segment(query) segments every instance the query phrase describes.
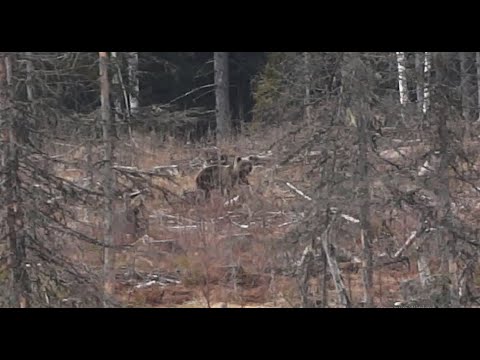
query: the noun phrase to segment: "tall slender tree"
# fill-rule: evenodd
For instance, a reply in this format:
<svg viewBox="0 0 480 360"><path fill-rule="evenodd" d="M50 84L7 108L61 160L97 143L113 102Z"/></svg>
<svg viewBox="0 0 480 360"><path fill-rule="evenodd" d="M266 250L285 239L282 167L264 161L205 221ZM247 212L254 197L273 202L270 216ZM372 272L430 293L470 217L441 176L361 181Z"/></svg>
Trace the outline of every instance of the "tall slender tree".
<svg viewBox="0 0 480 360"><path fill-rule="evenodd" d="M305 91L305 95L304 104L305 108L304 110L305 118L308 124L311 120L311 113L312 109L311 102L311 79L312 75L311 74L310 55L307 51L303 53L304 61L304 71Z"/></svg>
<svg viewBox="0 0 480 360"><path fill-rule="evenodd" d="M129 108L131 114L134 114L137 110L139 106L140 85L139 80L138 74L139 62L139 56L138 52L128 52L128 66L129 88Z"/></svg>
<svg viewBox="0 0 480 360"><path fill-rule="evenodd" d="M215 87L216 109L217 138L224 138L230 135L231 131L231 113L230 106L229 83L229 54L226 52L214 52L214 75Z"/></svg>
<svg viewBox="0 0 480 360"><path fill-rule="evenodd" d="M424 74L424 67L425 57L424 53L420 52L415 52L415 62L416 84L416 88L417 106L419 111L422 112L424 105L424 81L425 83Z"/></svg>
<svg viewBox="0 0 480 360"><path fill-rule="evenodd" d="M424 65L424 85L423 106L423 112L425 115L428 111L430 107L430 84L431 62L431 53L429 52L425 52Z"/></svg>
<svg viewBox="0 0 480 360"><path fill-rule="evenodd" d="M472 75L472 70L474 70L474 64L473 53L465 52L459 52L460 64L461 86L462 112L462 116L465 123L465 136L470 137L470 125L473 120L476 109L476 103L474 87L474 78Z"/></svg>
<svg viewBox="0 0 480 360"><path fill-rule="evenodd" d="M110 103L110 82L108 73L109 63L108 52L99 52L100 65L100 87L101 109L102 128L104 147L103 185L105 197L104 220L104 254L103 258L104 270L104 306L108 307L110 297L114 294L114 277L115 255L113 245L112 225L114 209L114 186L115 186L113 169L112 168L114 159L113 146L113 137L111 133L112 127L112 121Z"/></svg>
<svg viewBox="0 0 480 360"><path fill-rule="evenodd" d="M477 84L477 90L478 96L477 101L478 119L476 120L480 120L480 52L476 52L476 66Z"/></svg>
<svg viewBox="0 0 480 360"><path fill-rule="evenodd" d="M437 52L434 57L436 74L437 96L436 103L437 109L436 114L437 118L438 140L438 145L440 152L440 161L438 169L438 185L436 190L439 195L439 205L437 215L437 220L439 224L443 224L440 235L441 265L441 270L444 276L450 279L451 283L451 296L450 301L457 305L458 295L458 282L456 258L457 250L456 239L452 234L453 219L450 182L448 173L451 160L451 141L447 121L449 110L448 105L451 91L447 85L447 81L451 67L451 54Z"/></svg>

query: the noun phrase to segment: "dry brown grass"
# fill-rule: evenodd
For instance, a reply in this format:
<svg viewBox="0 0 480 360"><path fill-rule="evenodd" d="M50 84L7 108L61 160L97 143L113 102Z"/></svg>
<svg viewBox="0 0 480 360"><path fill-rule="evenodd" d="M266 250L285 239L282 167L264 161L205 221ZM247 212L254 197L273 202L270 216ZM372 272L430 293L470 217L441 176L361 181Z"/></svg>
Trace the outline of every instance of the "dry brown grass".
<svg viewBox="0 0 480 360"><path fill-rule="evenodd" d="M295 281L289 277L277 275L273 277L266 270L275 265L279 249L278 240L282 238L290 226L279 226L286 222L284 212L293 208L299 197L279 182L272 182L274 178L292 182L308 195L310 187L309 178L305 176L305 164L301 163L285 166L279 171L268 165L255 167L249 178L251 190L246 187L238 188L232 195L241 195L241 201L231 205L225 205L225 200L219 194L214 192L210 201L194 203L182 199L184 192L195 191L195 177L201 167L193 167L189 165L193 159L203 157L200 146L183 145L172 140L159 145L153 136L134 134L136 146L127 140L117 143L117 164L148 170L161 165L178 165L180 170L174 184L164 179L156 179L154 184L162 186L178 196L167 201L160 193L146 200L146 206L149 217L149 238L155 242L138 242L132 248L118 253L117 268L134 267L137 272L159 272L176 274L180 283L163 286L155 284L140 289L121 281L117 288L118 296L126 306L183 307L241 307L270 307L295 306L299 304L298 290ZM375 296L378 305L388 304L398 298L398 286L401 280L413 276L411 272L386 268L375 273ZM258 153L265 149L265 139L259 136L218 144L222 153L246 155ZM406 212L398 215L391 225L395 235L397 249L417 224L417 219ZM360 273L344 273L354 302L359 302L363 298L361 277ZM88 250L77 256L78 261L100 265L100 249L89 245ZM87 174L81 169L57 168L57 175L73 182ZM86 214L87 222L97 223L96 231L91 231L92 236L101 237L101 214ZM68 154L68 161L85 159L85 150L80 147ZM287 130L275 129L269 134L271 142L282 138ZM355 238L341 239L347 248L360 251ZM374 214L374 227L380 228L383 213ZM335 289L330 283L329 296L331 305L335 305ZM312 279L311 289L315 293L318 281ZM480 209L475 202L471 216ZM279 159L274 154L274 161Z"/></svg>

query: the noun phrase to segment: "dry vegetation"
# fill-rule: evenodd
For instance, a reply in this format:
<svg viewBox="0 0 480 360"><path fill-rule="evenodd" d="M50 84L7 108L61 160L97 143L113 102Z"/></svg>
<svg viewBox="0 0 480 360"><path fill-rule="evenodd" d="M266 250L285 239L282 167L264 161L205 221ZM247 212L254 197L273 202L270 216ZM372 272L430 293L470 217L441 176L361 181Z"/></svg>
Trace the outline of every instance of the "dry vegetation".
<svg viewBox="0 0 480 360"><path fill-rule="evenodd" d="M392 306L477 307L479 300L479 129L476 89L480 89L480 53L269 53L265 64L255 63L256 74L230 73L231 79L241 83L222 87L217 60L212 82L178 94L194 85L175 81L166 97L176 98L161 105L146 100L148 86L161 85L162 89L171 88L168 82L143 73L138 53L17 53L0 56L0 306L37 307L391 307ZM249 79L251 85L228 108L230 89ZM201 89L205 95L215 87L215 99L200 101L197 108L194 99L183 99ZM254 170L244 179L238 156L250 161ZM196 177L207 166L227 155L231 166L215 164ZM221 185L208 199L202 190ZM192 65L184 77L196 82ZM147 63L155 61L153 54L141 54ZM173 58L188 60L191 55L178 53ZM144 76L141 93L137 75ZM249 118L240 115L249 108ZM221 180L208 175L220 173Z"/></svg>
<svg viewBox="0 0 480 360"><path fill-rule="evenodd" d="M298 261L301 249L286 240L290 231L303 215L304 204L313 194L313 185L306 174L312 158L280 165L280 154L266 150L273 144L287 136L290 129L276 129L266 143L262 136L243 138L217 146L223 153L245 155L265 153L269 160L255 167L249 178L250 186L238 186L231 196L238 199L230 204L217 191L207 203L195 196L195 176L201 169L209 149L181 144L172 140L159 146L151 136L134 134L134 141L122 141L117 144L117 164L147 171L156 167L176 165L178 170L173 182L166 179L154 180L155 184L162 187L167 192L151 191L144 199L144 216L148 225L140 235L124 224L116 237L128 237L125 247L117 250L116 271L116 293L122 306L142 307L288 307L301 305L297 282L292 265L292 259ZM391 253L398 250L418 224L418 220L407 207L402 213L392 208L390 213L373 212L372 221L376 236L380 237L382 231L390 231L390 244L380 240L375 243L375 259L382 259L388 246ZM350 254L344 259L337 255L340 266L352 303L361 303L363 287L358 259L362 256L358 229L354 223L346 222L346 228L338 235L336 246ZM417 278L415 258L379 267L374 271L375 305L388 307L402 298L400 286L403 281ZM102 237L102 212L96 214L77 206L76 213L84 222L81 231L89 231L92 237ZM101 248L83 243L75 251L74 260L101 269ZM78 168L56 168L58 176L73 182L81 182L86 173ZM319 275L308 280L310 295L320 303L322 295ZM66 155L71 163L81 162L85 155L85 148L80 145ZM329 306L335 306L337 298L333 281L327 276ZM374 183L373 196L383 188L379 183ZM302 134L296 133L296 140L301 139Z"/></svg>

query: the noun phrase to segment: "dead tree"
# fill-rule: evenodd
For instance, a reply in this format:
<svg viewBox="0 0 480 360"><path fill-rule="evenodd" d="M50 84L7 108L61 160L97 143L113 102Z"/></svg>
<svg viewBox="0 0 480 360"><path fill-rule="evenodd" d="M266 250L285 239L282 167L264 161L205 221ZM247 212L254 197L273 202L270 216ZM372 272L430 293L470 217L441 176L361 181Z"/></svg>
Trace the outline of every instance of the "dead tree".
<svg viewBox="0 0 480 360"><path fill-rule="evenodd" d="M231 116L229 94L229 54L226 52L214 52L214 65L215 81L216 111L217 133L218 138L224 138L230 135L231 129Z"/></svg>
<svg viewBox="0 0 480 360"><path fill-rule="evenodd" d="M104 306L108 308L109 298L114 294L114 268L115 256L113 248L112 250L113 242L112 228L114 209L114 192L115 190L114 173L112 168L113 164L113 137L111 133L112 125L112 121L110 105L110 83L108 73L108 52L99 52L100 64L100 87L102 128L104 145L103 189L105 196L104 223L104 254L103 258L104 272Z"/></svg>

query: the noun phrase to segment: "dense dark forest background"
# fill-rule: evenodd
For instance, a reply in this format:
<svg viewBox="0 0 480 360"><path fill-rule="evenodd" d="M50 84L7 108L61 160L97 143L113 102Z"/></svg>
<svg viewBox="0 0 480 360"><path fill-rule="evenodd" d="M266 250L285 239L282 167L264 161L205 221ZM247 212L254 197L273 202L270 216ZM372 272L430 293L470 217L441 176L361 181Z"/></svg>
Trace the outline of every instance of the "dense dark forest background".
<svg viewBox="0 0 480 360"><path fill-rule="evenodd" d="M392 307L397 306L478 307L480 280L478 258L479 165L480 53L466 52L6 52L0 53L0 306L8 307Z"/></svg>

